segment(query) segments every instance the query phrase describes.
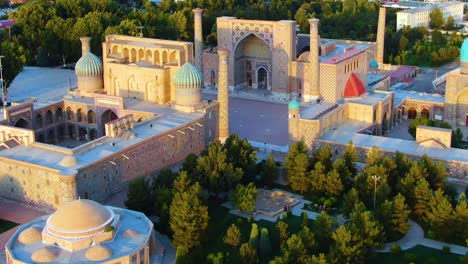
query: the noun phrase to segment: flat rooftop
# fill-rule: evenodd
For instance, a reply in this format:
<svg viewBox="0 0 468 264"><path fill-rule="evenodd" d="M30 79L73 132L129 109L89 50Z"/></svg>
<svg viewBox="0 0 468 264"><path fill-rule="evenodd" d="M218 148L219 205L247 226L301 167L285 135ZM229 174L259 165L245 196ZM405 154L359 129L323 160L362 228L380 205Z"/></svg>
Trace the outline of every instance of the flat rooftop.
<svg viewBox="0 0 468 264"><path fill-rule="evenodd" d="M365 124L361 124L358 122L348 120L335 128L335 130L330 130L321 137L320 140L333 142L337 143L346 144L351 140L355 146L368 147L378 146L383 151L389 151L393 152L398 151L411 155L423 156L425 154L432 158L443 160L453 160L463 162L468 162L468 150L452 148L446 149L433 148L421 146L416 143L416 141L377 136L355 133L358 131L365 128Z"/></svg>
<svg viewBox="0 0 468 264"><path fill-rule="evenodd" d="M362 104L367 105L375 105L379 103L381 101L385 99L389 95L385 93L368 92L368 93L362 95L362 96L354 98L347 98L343 101L350 103Z"/></svg>
<svg viewBox="0 0 468 264"><path fill-rule="evenodd" d="M322 115L327 113L338 106L334 103L324 102L319 102L321 103L309 105L301 110L300 114L302 119L308 119L312 120L316 119Z"/></svg>
<svg viewBox="0 0 468 264"><path fill-rule="evenodd" d="M348 58L356 55L357 54L364 52L370 46L369 44L359 43L360 44L354 43L348 43L350 44L342 43L336 43L336 49L325 56L320 56L320 61L321 63L330 64L336 64Z"/></svg>
<svg viewBox="0 0 468 264"><path fill-rule="evenodd" d="M158 116L144 121L140 123L135 123L134 131L135 137L126 139L118 138L102 137L90 142L86 143L87 148L81 145L76 148L84 148L73 155L77 162L75 166L69 167L64 167L58 163L66 156L70 156L66 152L60 151L61 147L50 145L43 147L46 144L37 143L27 146L21 145L13 148L0 151L0 158L7 158L59 170L66 175L74 174L80 168L96 161L113 155L133 145L141 142L147 139L163 134L171 130L203 117L203 113L186 113L180 112L168 107L152 105L155 108L151 111ZM136 109L146 109L147 105L143 102L130 102L127 104L133 104L131 108Z"/></svg>
<svg viewBox="0 0 468 264"><path fill-rule="evenodd" d="M445 97L439 94L430 94L422 92L411 91L399 90L393 90L394 96L393 107L396 107L401 104L404 100L408 99L424 101L432 102L437 103L442 103L442 105L445 101Z"/></svg>

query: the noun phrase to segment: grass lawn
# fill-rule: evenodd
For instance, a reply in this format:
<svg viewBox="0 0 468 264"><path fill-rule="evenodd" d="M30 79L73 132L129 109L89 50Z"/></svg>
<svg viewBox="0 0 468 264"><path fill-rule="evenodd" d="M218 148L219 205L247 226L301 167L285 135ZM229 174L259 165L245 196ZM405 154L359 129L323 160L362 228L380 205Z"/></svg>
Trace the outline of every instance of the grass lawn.
<svg viewBox="0 0 468 264"><path fill-rule="evenodd" d="M452 264L460 263L459 259L460 255L449 253L451 254L445 254L440 250L430 248L422 246L416 246L408 250L403 251L401 255L397 256L390 253L377 253L373 258L369 259L368 263L390 264L403 263L407 263L404 259L404 255L409 252L415 254L417 258L415 263L435 263ZM434 260L437 262L430 262Z"/></svg>
<svg viewBox="0 0 468 264"><path fill-rule="evenodd" d="M12 222L2 219L0 219L0 233L2 233L18 225L17 223Z"/></svg>
<svg viewBox="0 0 468 264"><path fill-rule="evenodd" d="M243 243L248 241L251 229L251 225L246 218L243 218L230 214L228 209L223 207L212 201L208 201L210 220L207 231L207 239L202 243L202 247L197 255L202 259L199 260L203 262L206 260L206 256L211 253L224 252L228 250L232 262L228 263L239 263L237 253L238 255L238 248L231 248L225 244L224 245L223 239L229 226L234 223L239 227L242 234ZM279 238L276 231L275 223L263 220L255 222L258 226L259 230L263 227L267 228L269 232L269 235L272 247L272 252L279 255L280 254L279 243ZM289 216L286 221L289 227L288 230L291 233L297 233L301 228L301 218L296 216ZM265 259L260 263L268 263L270 259ZM275 258L271 255L271 259ZM309 223L311 227L313 225Z"/></svg>

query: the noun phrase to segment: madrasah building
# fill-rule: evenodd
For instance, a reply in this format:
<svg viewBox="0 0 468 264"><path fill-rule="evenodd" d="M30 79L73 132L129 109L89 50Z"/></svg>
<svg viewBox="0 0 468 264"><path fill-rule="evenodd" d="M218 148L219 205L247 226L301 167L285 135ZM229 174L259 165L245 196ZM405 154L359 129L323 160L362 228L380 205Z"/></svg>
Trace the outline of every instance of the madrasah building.
<svg viewBox="0 0 468 264"><path fill-rule="evenodd" d="M125 188L129 181L138 177L145 176L183 160L189 153L198 153L207 147L210 142L217 139L223 140L229 136L227 82L224 94L221 86L218 101L202 100L201 91L203 84L203 74L194 64L193 43L115 35L108 35L102 45L103 51L102 61L90 51L90 38L82 37L82 56L76 64L77 88L62 96L48 90L37 100L16 103L5 109L0 125L0 196L46 209L56 208L62 203L80 198L101 201ZM228 64L224 63L229 52L219 50L220 79L226 79Z"/></svg>
<svg viewBox="0 0 468 264"><path fill-rule="evenodd" d="M379 16L376 42L326 39L319 37L319 19L309 19L310 35L297 34L295 21L286 20L278 21L244 20L233 17L217 17L218 47L205 49L203 55L203 71L206 88L216 87L218 62L217 48L230 50L229 61L230 72L228 81L230 92L234 94L247 91L266 96L271 100L289 103L289 116L288 121L289 139L291 143L303 140L310 149L326 143L340 151L350 141L367 151L373 146L377 146L385 152L392 153L400 151L416 157L426 154L436 159L444 161L454 176L465 178L468 174L468 151L451 148L451 130L425 128L418 129L415 141L394 139L382 136L403 120L412 119L422 115L432 119L447 121L453 126L460 128L468 135L468 90L465 79L468 75L468 41L464 42L461 52L461 68L447 74L445 97L438 94L429 94L390 89L395 83L416 77L416 67L406 66L397 67L383 64L386 9L382 6L379 10Z"/></svg>

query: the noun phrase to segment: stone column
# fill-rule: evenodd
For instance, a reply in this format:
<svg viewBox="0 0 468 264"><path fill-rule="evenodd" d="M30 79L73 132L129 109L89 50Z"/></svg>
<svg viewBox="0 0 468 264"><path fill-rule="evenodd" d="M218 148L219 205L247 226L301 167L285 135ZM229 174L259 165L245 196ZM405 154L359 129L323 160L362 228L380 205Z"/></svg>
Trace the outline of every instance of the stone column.
<svg viewBox="0 0 468 264"><path fill-rule="evenodd" d="M376 38L377 46L377 61L379 65L379 67L381 67L384 61L384 47L385 29L386 11L385 7L380 7L379 12L378 26L377 33L377 40Z"/></svg>
<svg viewBox="0 0 468 264"><path fill-rule="evenodd" d="M218 82L218 90L219 112L219 119L218 123L219 127L219 137L220 141L224 142L227 137L229 137L229 90L228 86L229 74L229 65L228 63L229 51L225 49L219 49L218 52L219 57Z"/></svg>
<svg viewBox="0 0 468 264"><path fill-rule="evenodd" d="M197 8L196 8L192 10L194 14L194 34L195 56L195 66L203 72L203 44L202 23L202 17L203 9Z"/></svg>
<svg viewBox="0 0 468 264"><path fill-rule="evenodd" d="M310 94L304 96L306 101L310 101L319 98L320 94L320 85L319 76L320 72L319 51L319 42L318 27L319 19L314 18L308 20L310 25L310 53L309 57L310 69L310 81L311 79L310 86L311 84L310 90Z"/></svg>

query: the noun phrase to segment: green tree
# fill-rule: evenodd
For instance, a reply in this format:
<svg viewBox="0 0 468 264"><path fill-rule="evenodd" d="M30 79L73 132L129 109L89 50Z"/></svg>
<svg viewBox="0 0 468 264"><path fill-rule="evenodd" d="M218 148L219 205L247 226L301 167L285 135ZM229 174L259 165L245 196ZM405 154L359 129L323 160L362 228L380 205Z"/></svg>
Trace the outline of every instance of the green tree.
<svg viewBox="0 0 468 264"><path fill-rule="evenodd" d="M245 177L244 182L249 182L253 180L255 176L256 172L256 163L257 159L256 156L256 152L248 141L245 139L240 138L237 134L232 134L225 140L224 147L227 151L227 162L232 164L236 168L240 168L244 173Z"/></svg>
<svg viewBox="0 0 468 264"><path fill-rule="evenodd" d="M143 212L147 215L151 214L152 209L151 204L151 189L148 182L142 177L131 181L128 186L127 197L126 201L124 202L126 207L132 210Z"/></svg>
<svg viewBox="0 0 468 264"><path fill-rule="evenodd" d="M330 249L330 263L356 263L363 262L361 258L358 258L361 254L359 246L356 240L353 236L350 230L344 225L342 225L332 233L332 238L334 241Z"/></svg>
<svg viewBox="0 0 468 264"><path fill-rule="evenodd" d="M192 153L191 153L187 155L187 156L184 160L182 167L182 170L187 172L191 177L195 176L193 175L196 169L197 165L198 157L196 154Z"/></svg>
<svg viewBox="0 0 468 264"><path fill-rule="evenodd" d="M172 244L176 247L182 246L190 250L195 246L199 245L201 236L207 228L209 218L208 213L208 208L202 202L200 198L202 191L201 187L198 183L192 184L185 173L181 173L174 184L175 193L170 206L169 213L170 218L169 221L170 227L173 232L173 239Z"/></svg>
<svg viewBox="0 0 468 264"><path fill-rule="evenodd" d="M429 204L429 210L427 210L424 218L425 222L429 225L431 231L435 234L438 239L445 241L452 236L452 230L446 227L453 226L453 209L451 204L441 189L438 189L433 195L430 199Z"/></svg>
<svg viewBox="0 0 468 264"><path fill-rule="evenodd" d="M217 252L216 254L214 253L210 253L207 257L207 263L212 264L222 264L226 263L226 258L229 254L227 252L226 256L223 252Z"/></svg>
<svg viewBox="0 0 468 264"><path fill-rule="evenodd" d="M336 170L332 170L327 174L326 178L326 182L325 193L332 196L340 196L344 188L339 174Z"/></svg>
<svg viewBox="0 0 468 264"><path fill-rule="evenodd" d="M430 198L432 195L432 191L430 190L428 182L424 179L420 179L417 183L414 189L414 200L415 202L413 208L414 213L420 221L421 220L429 208L429 204Z"/></svg>
<svg viewBox="0 0 468 264"><path fill-rule="evenodd" d="M409 229L408 218L410 211L408 208L407 204L405 202L405 197L400 194L398 194L398 195L394 197L393 204L391 220L393 227L393 233L398 234L396 235L402 236L407 233L408 229Z"/></svg>
<svg viewBox="0 0 468 264"><path fill-rule="evenodd" d="M301 216L301 226L304 227L302 226L307 226L309 225L309 221L308 214L306 211L302 211Z"/></svg>
<svg viewBox="0 0 468 264"><path fill-rule="evenodd" d="M332 241L331 234L333 233L334 227L334 222L332 218L325 212L327 211L322 211L322 213L317 217L315 222L314 223L315 236L317 241L317 244L319 248L319 252L324 252L329 249L329 245L330 246Z"/></svg>
<svg viewBox="0 0 468 264"><path fill-rule="evenodd" d="M331 148L328 144L324 144L326 145L323 145L314 152L312 156L312 164L314 164L318 162L321 162L325 169L325 173L326 173L331 170L332 166L332 158L333 156Z"/></svg>
<svg viewBox="0 0 468 264"><path fill-rule="evenodd" d="M258 258L256 249L250 244L248 243L244 243L240 246L239 253L240 259L240 263L245 264L255 264L259 263L259 259Z"/></svg>
<svg viewBox="0 0 468 264"><path fill-rule="evenodd" d="M153 189L160 187L172 188L175 180L178 176L179 175L171 170L171 169L166 168L161 170L160 170L157 176L152 178L153 185Z"/></svg>
<svg viewBox="0 0 468 264"><path fill-rule="evenodd" d="M357 170L355 164L355 163L359 161L359 154L353 144L351 140L347 145L345 149L342 154L342 157L348 169L351 173L353 175L355 174Z"/></svg>
<svg viewBox="0 0 468 264"><path fill-rule="evenodd" d="M263 183L268 185L272 185L279 175L279 171L278 166L277 166L272 154L270 153L265 163L264 168L262 175L262 181Z"/></svg>
<svg viewBox="0 0 468 264"><path fill-rule="evenodd" d="M249 243L256 251L258 247L259 233L257 224L253 223L252 222L251 230L249 238Z"/></svg>
<svg viewBox="0 0 468 264"><path fill-rule="evenodd" d="M282 249L283 256L285 261L285 263L291 263L306 264L308 261L308 255L306 247L304 245L302 240L300 236L296 234L293 234L292 236L288 238L283 248Z"/></svg>
<svg viewBox="0 0 468 264"><path fill-rule="evenodd" d="M361 203L362 203L359 198L359 196L358 192L355 188L351 188L345 195L343 199L342 211L345 216L349 216L353 210L356 204Z"/></svg>
<svg viewBox="0 0 468 264"><path fill-rule="evenodd" d="M377 220L381 223L385 234L386 240L388 242L393 241L399 238L400 237L397 237L393 231L392 219L393 207L393 202L388 200L386 200L382 203L380 203L376 211L375 216Z"/></svg>
<svg viewBox="0 0 468 264"><path fill-rule="evenodd" d="M7 89L8 87L19 73L22 71L27 59L27 53L25 49L20 45L14 41L2 41L0 48L0 54L5 57L2 60L2 64L4 84L4 88Z"/></svg>
<svg viewBox="0 0 468 264"><path fill-rule="evenodd" d="M254 183L250 183L246 186L240 184L230 193L231 202L235 208L241 211L248 212L252 212L255 208L255 204L258 192L256 187Z"/></svg>
<svg viewBox="0 0 468 264"><path fill-rule="evenodd" d="M177 40L188 40L189 36L187 26L187 18L183 12L181 11L177 11L175 12L169 16L170 25L175 29L177 34L176 37Z"/></svg>
<svg viewBox="0 0 468 264"><path fill-rule="evenodd" d="M307 173L309 161L309 157L306 146L303 141L300 141L292 145L291 145L288 153L285 158L284 166L286 170L288 182L294 191L299 191L302 193L310 189L310 182Z"/></svg>
<svg viewBox="0 0 468 264"><path fill-rule="evenodd" d="M458 244L468 243L468 208L467 204L466 197L463 193L462 195L460 195L458 203L454 211L454 223L453 227L454 231L454 239Z"/></svg>
<svg viewBox="0 0 468 264"><path fill-rule="evenodd" d="M344 189L348 189L351 187L353 179L352 174L343 158L337 158L333 163L333 167L332 171L336 171L340 177L341 181L343 185Z"/></svg>
<svg viewBox="0 0 468 264"><path fill-rule="evenodd" d="M276 225L276 230L277 228L279 238L280 246L281 247L285 244L290 234L288 230L288 224L283 221L278 221Z"/></svg>
<svg viewBox="0 0 468 264"><path fill-rule="evenodd" d="M300 237L303 244L308 253L310 253L314 251L316 247L315 236L309 228L310 227L304 226L302 226L302 228L300 232L297 235Z"/></svg>
<svg viewBox="0 0 468 264"><path fill-rule="evenodd" d="M240 230L238 226L234 224L232 224L228 229L224 238L223 239L224 243L226 244L234 247L238 247L242 242L242 236Z"/></svg>
<svg viewBox="0 0 468 264"><path fill-rule="evenodd" d="M370 167L371 166L381 164L383 160L383 156L380 150L377 146L374 146L368 153L365 160L366 165Z"/></svg>
<svg viewBox="0 0 468 264"><path fill-rule="evenodd" d="M268 229L264 228L262 228L260 232L260 239L259 248L260 256L264 259L268 258L271 254L272 252L271 241L270 241Z"/></svg>
<svg viewBox="0 0 468 264"><path fill-rule="evenodd" d="M455 21L453 16L451 14L447 19L447 20L444 27L447 30L453 30L455 25Z"/></svg>
<svg viewBox="0 0 468 264"><path fill-rule="evenodd" d="M298 191L301 193L307 192L310 188L310 180L307 171L307 167L309 162L307 154L300 153L296 157L292 164L288 161L286 169L287 169L287 176L288 182L291 187L293 191Z"/></svg>
<svg viewBox="0 0 468 264"><path fill-rule="evenodd" d="M440 29L444 26L445 22L445 20L442 12L440 8L436 7L430 12L429 16L430 20L429 24L432 29Z"/></svg>
<svg viewBox="0 0 468 264"><path fill-rule="evenodd" d="M222 147L219 141L211 143L206 152L202 156L198 158L197 169L197 173L201 175L203 184L208 188L208 190L217 194L221 192L230 190L240 182L242 175L242 169L238 168L234 168L232 164L227 162L227 150Z"/></svg>

